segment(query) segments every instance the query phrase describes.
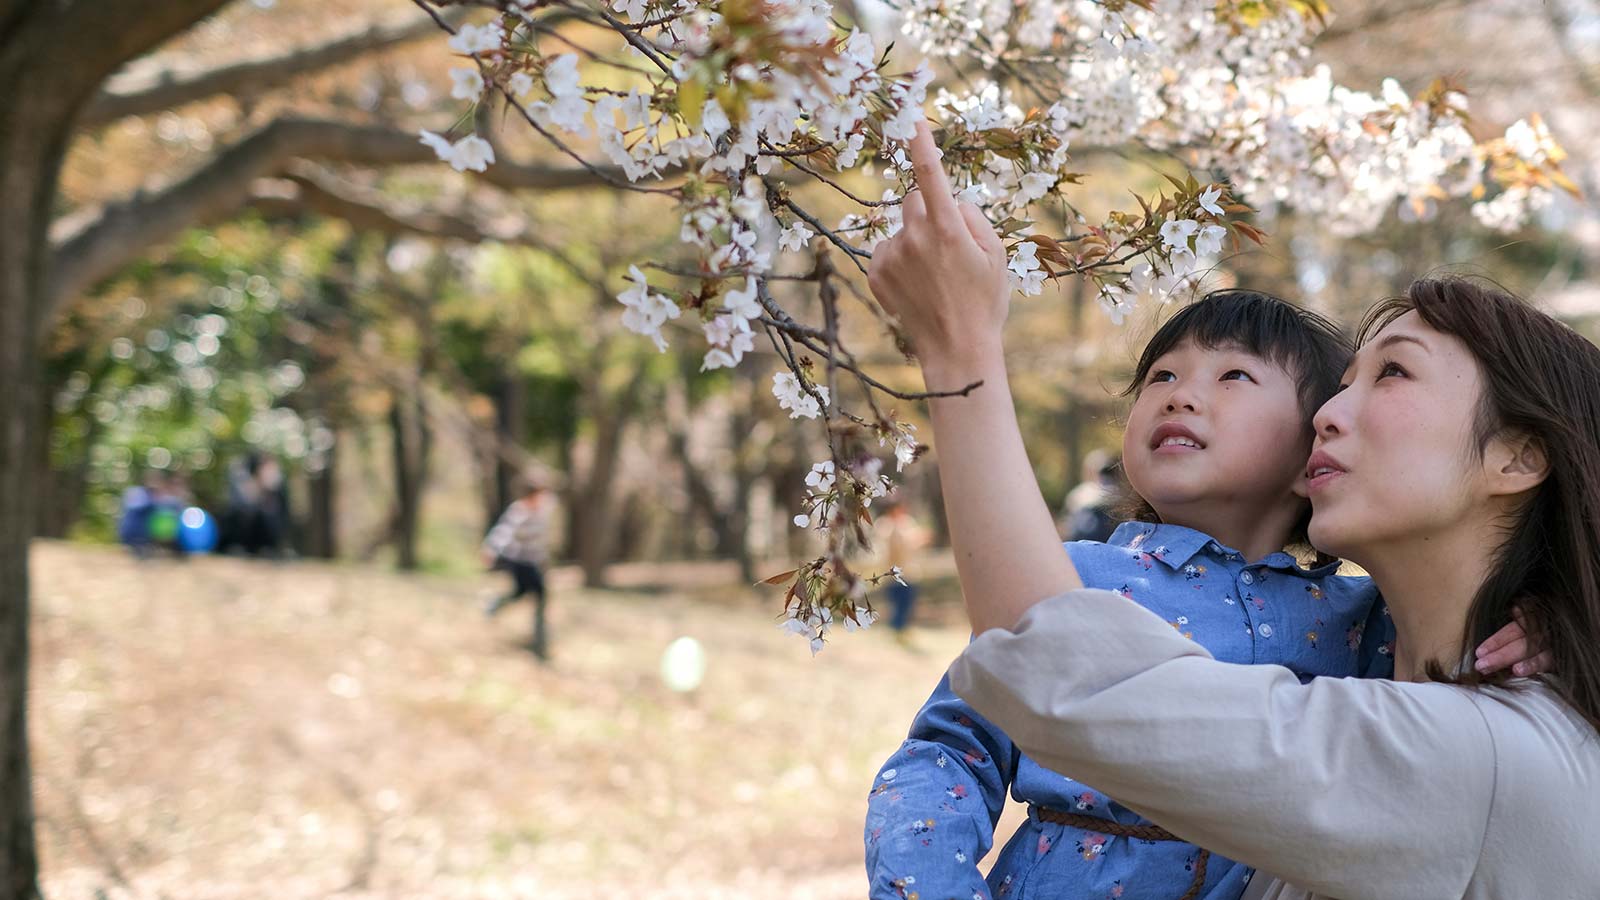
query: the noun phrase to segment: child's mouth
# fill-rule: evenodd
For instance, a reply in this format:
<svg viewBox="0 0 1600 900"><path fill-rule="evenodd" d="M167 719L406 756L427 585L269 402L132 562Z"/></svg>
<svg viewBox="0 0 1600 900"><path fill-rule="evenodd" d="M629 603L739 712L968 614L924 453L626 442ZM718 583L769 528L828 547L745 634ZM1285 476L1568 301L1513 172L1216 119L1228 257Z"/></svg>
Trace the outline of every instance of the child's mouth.
<svg viewBox="0 0 1600 900"><path fill-rule="evenodd" d="M1203 450L1205 446L1192 431L1179 424L1169 422L1158 427L1153 434L1150 447L1152 451L1165 454L1193 452Z"/></svg>

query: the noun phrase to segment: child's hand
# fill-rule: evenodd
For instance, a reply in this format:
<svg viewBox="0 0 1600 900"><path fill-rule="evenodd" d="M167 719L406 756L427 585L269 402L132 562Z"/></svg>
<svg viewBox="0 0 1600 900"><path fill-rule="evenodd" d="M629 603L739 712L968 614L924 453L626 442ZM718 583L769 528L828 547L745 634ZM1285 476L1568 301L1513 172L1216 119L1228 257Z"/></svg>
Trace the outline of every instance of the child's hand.
<svg viewBox="0 0 1600 900"><path fill-rule="evenodd" d="M940 155L927 124L920 123L910 148L918 188L904 197L902 228L894 237L876 246L869 268L869 286L886 311L896 316L928 376L931 368L945 374L953 366L968 368L985 354L999 354L1001 330L1007 314L1009 297L1004 247L990 222L974 204L957 202L939 161ZM929 385L930 390L952 389L961 385Z"/></svg>
<svg viewBox="0 0 1600 900"><path fill-rule="evenodd" d="M1488 674L1510 667L1515 676L1534 676L1552 671L1554 662L1551 654L1530 638L1524 624L1524 617L1521 608L1513 608L1514 621L1506 626L1486 640L1477 648L1475 667L1480 673Z"/></svg>

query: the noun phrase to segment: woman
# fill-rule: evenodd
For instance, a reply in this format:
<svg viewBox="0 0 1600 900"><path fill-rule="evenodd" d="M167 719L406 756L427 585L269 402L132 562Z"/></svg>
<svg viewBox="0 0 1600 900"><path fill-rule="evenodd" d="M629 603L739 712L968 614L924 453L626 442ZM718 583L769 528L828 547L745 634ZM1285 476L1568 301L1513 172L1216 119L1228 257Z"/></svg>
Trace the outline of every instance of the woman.
<svg viewBox="0 0 1600 900"><path fill-rule="evenodd" d="M1307 466L1314 543L1367 567L1385 593L1397 627L1396 683L1323 678L1305 685L1275 666L1223 666L1154 616L1114 593L1085 591L1057 542L1022 446L1006 381L1000 337L1008 296L1001 245L978 209L955 203L925 127L912 144L919 190L906 199L904 231L874 253L872 289L908 331L931 392L983 380L983 389L930 403L958 570L978 638L950 671L954 688L1036 760L1094 785L1182 837L1283 879L1259 879L1253 893L1270 898L1592 897L1600 890L1600 857L1589 846L1600 827L1600 448L1600 349L1507 295L1456 281L1426 281L1375 313L1343 391L1317 415L1317 448ZM1518 601L1553 655L1559 678L1484 684L1467 664L1466 651L1509 620Z"/></svg>

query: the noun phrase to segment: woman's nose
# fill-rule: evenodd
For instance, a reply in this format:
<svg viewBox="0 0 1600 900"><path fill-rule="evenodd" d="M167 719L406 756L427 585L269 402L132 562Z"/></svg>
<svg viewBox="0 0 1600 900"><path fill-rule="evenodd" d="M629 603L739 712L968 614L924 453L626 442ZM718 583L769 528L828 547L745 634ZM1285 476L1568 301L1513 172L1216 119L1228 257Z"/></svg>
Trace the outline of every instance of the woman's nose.
<svg viewBox="0 0 1600 900"><path fill-rule="evenodd" d="M1314 432L1318 437L1329 438L1336 436L1347 430L1346 425L1349 406L1352 398L1349 390L1341 390L1322 405L1313 417Z"/></svg>

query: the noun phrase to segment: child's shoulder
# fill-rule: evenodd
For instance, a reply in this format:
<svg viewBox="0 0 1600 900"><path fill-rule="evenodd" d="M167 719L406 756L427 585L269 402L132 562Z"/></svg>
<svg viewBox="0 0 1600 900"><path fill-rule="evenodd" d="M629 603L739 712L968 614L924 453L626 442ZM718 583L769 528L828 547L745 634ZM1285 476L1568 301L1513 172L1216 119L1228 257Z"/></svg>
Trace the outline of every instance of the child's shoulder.
<svg viewBox="0 0 1600 900"><path fill-rule="evenodd" d="M1064 547L1075 564L1080 565L1090 562L1098 562L1132 558L1138 555L1138 551L1125 545L1093 540L1064 541Z"/></svg>

